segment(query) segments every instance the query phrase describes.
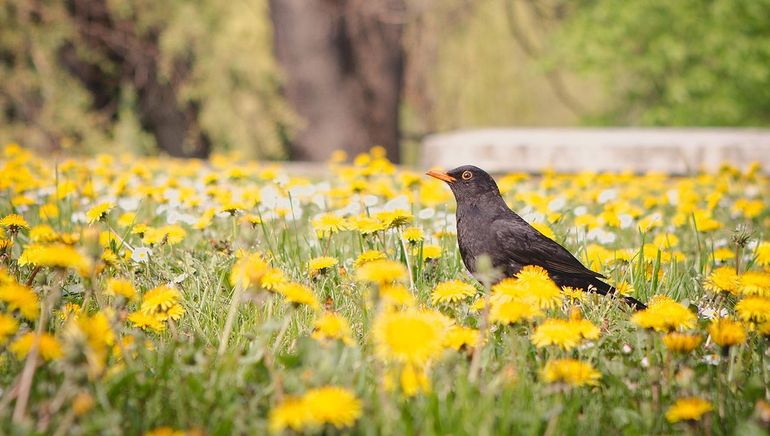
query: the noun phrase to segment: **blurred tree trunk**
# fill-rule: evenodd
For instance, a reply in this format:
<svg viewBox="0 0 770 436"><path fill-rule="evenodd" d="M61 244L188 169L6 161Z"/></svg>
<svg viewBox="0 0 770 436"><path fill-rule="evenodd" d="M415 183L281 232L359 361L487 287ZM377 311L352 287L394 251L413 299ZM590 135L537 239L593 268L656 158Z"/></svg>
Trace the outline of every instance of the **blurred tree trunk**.
<svg viewBox="0 0 770 436"><path fill-rule="evenodd" d="M334 149L343 149L352 154L368 150L371 146L380 145L386 148L389 157L396 161L399 157L399 107L403 77L404 51L402 45L405 9L404 0L270 0L270 13L274 29L275 54L285 73L284 93L289 102L305 123L298 135L293 139L291 155L294 159L326 160Z"/></svg>
<svg viewBox="0 0 770 436"><path fill-rule="evenodd" d="M198 109L195 102L179 102L179 89L189 73L189 62L178 60L168 78L159 72L159 29L139 29L138 24L129 17L113 15L106 0L68 0L67 9L87 49L97 56L96 60L76 48L71 44L63 47L59 54L60 61L92 93L95 109L102 110L114 118L119 96L119 83L130 83L137 94L137 107L142 127L153 134L159 148L170 155L177 157L207 157L211 148L210 140L198 125Z"/></svg>

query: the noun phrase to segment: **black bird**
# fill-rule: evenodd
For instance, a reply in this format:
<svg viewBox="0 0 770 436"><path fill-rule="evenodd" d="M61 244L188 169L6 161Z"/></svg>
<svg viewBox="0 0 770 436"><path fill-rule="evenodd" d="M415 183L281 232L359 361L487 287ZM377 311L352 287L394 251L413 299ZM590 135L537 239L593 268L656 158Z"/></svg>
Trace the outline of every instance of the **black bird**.
<svg viewBox="0 0 770 436"><path fill-rule="evenodd" d="M492 265L507 277L512 277L525 265L536 265L542 267L557 285L574 287L604 295L616 293L615 288L601 280L606 277L587 268L564 247L542 234L509 208L503 199L496 183L492 177L480 168L468 165L445 172L431 170L426 174L448 183L456 199L457 235L460 252L465 266L472 274L476 274L476 260L485 255L491 259ZM647 307L634 298L626 296L625 301L638 311Z"/></svg>

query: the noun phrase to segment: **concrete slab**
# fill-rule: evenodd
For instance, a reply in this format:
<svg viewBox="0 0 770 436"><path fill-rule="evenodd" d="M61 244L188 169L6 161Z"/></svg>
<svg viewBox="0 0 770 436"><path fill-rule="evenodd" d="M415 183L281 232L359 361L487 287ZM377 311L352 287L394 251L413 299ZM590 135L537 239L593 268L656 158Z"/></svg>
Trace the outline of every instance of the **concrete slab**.
<svg viewBox="0 0 770 436"><path fill-rule="evenodd" d="M631 170L637 172L657 171L674 174L691 173L700 169L715 170L725 161L743 168L756 160L766 171L770 171L770 129L701 128L512 128L467 130L431 135L424 139L421 151L421 163L425 168L434 167L451 168L464 164L473 164L492 172L536 172L548 168L562 172Z"/></svg>

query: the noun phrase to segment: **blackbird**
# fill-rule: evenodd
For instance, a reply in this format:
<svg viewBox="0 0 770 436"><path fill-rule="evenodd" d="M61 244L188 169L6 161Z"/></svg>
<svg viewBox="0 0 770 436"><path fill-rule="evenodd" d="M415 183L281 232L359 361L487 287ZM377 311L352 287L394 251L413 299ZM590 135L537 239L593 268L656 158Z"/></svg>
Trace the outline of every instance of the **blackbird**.
<svg viewBox="0 0 770 436"><path fill-rule="evenodd" d="M564 247L542 234L509 208L503 199L496 183L490 175L478 167L467 165L445 172L431 170L426 174L447 183L455 196L457 207L456 213L458 243L462 259L467 269L475 276L477 259L485 255L491 260L493 266L507 277L513 277L525 265L536 265L542 267L557 285L583 289L603 295L616 293L615 288L601 280L605 276L587 268ZM637 311L646 308L643 303L626 295L624 300Z"/></svg>

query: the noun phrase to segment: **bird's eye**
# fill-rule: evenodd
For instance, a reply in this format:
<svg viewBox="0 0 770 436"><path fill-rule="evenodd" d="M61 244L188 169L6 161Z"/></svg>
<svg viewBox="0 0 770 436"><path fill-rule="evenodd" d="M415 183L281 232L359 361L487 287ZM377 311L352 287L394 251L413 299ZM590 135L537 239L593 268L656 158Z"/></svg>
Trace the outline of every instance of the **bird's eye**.
<svg viewBox="0 0 770 436"><path fill-rule="evenodd" d="M468 180L472 178L473 176L472 172L470 171L464 171L461 176L463 180Z"/></svg>

